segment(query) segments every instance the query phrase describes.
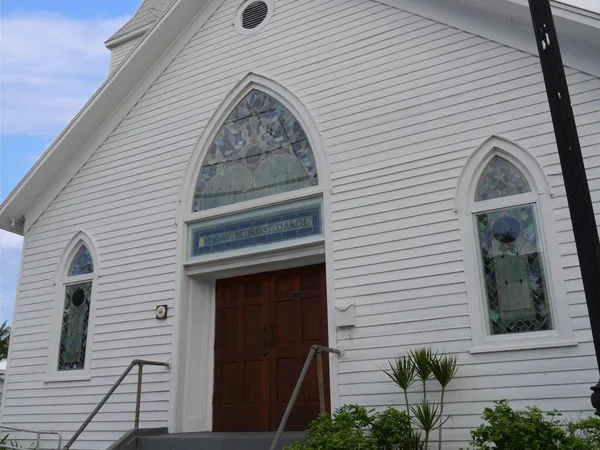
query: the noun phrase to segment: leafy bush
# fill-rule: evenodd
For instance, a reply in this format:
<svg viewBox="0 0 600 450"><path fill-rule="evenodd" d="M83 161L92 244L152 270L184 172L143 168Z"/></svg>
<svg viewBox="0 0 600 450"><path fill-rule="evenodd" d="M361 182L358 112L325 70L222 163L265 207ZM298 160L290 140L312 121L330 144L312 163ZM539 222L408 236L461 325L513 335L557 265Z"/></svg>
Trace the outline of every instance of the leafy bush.
<svg viewBox="0 0 600 450"><path fill-rule="evenodd" d="M449 418L443 415L446 388L457 372L457 357L435 352L428 348L415 349L391 361L383 371L404 393L406 411L401 412L393 408L374 414L356 405L348 405L336 410L333 419L324 413L310 425L306 438L303 442L286 448L291 450L428 450L430 434L435 430L439 430L439 446L441 450L442 434L442 427ZM434 403L427 399L427 383L431 380L436 380L441 387L440 403ZM422 400L414 405L408 402L408 391L417 379L421 381Z"/></svg>
<svg viewBox="0 0 600 450"><path fill-rule="evenodd" d="M527 407L523 410L513 410L506 400L495 402L495 408L485 408L482 418L487 422L471 432L472 440L472 449L477 450L594 450L600 449L600 419L590 418L567 424L560 420L561 414L556 411L544 414L538 407Z"/></svg>
<svg viewBox="0 0 600 450"><path fill-rule="evenodd" d="M407 414L390 408L380 413L372 414L364 408L356 405L346 405L336 410L332 419L328 414L323 414L311 423L304 441L285 448L288 450L425 450L419 436L413 434Z"/></svg>

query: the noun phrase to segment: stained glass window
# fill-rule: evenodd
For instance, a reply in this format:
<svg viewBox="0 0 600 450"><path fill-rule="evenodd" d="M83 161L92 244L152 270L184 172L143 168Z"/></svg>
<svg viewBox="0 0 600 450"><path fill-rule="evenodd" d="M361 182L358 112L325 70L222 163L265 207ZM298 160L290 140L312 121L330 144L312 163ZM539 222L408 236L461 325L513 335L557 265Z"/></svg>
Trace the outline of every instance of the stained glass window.
<svg viewBox="0 0 600 450"><path fill-rule="evenodd" d="M92 284L91 276L94 271L94 264L90 251L84 244L80 244L69 266L68 275L64 287L64 300L60 334L58 361L58 371L80 370L84 369L85 363ZM90 275L89 280L81 281L83 275ZM74 284L68 277L77 277Z"/></svg>
<svg viewBox="0 0 600 450"><path fill-rule="evenodd" d="M476 193L476 201L482 201L502 197L531 192L531 189L527 180L523 174L512 164L503 158L496 156L490 162L485 169L479 181Z"/></svg>
<svg viewBox="0 0 600 450"><path fill-rule="evenodd" d="M535 331L552 329L552 325L544 271L543 256L540 246L538 229L535 212L535 205L531 204L476 214L476 219L488 307L489 331L494 335Z"/></svg>
<svg viewBox="0 0 600 450"><path fill-rule="evenodd" d="M84 368L86 352L89 315L91 296L92 282L85 283L66 285L65 300L62 319L61 334L59 348L58 371L73 370L79 370Z"/></svg>
<svg viewBox="0 0 600 450"><path fill-rule="evenodd" d="M81 245L72 261L71 265L69 269L68 276L72 276L88 274L94 271L93 265L93 261L90 253L88 249L85 245Z"/></svg>
<svg viewBox="0 0 600 450"><path fill-rule="evenodd" d="M288 109L276 99L258 90L252 90L233 111L219 130L209 148L199 175L194 194L193 212L199 211L318 185L318 176L313 151L307 136L300 123Z"/></svg>

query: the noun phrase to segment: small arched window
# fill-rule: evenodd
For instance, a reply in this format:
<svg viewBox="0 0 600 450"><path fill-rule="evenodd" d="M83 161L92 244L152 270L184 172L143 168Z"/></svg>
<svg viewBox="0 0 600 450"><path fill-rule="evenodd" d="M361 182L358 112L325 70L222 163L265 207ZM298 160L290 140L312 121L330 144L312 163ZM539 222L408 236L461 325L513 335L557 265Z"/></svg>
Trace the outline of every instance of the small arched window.
<svg viewBox="0 0 600 450"><path fill-rule="evenodd" d="M280 101L261 91L253 89L243 99L228 117L216 134L209 148L198 177L194 193L193 212L215 208L231 204L283 193L318 185L317 166L309 140L299 121Z"/></svg>
<svg viewBox="0 0 600 450"><path fill-rule="evenodd" d="M524 173L504 157L495 154L486 164L477 183L474 200L471 209L475 219L481 276L485 286L485 298L489 335L495 335L550 330L553 326L544 256L543 252L537 196Z"/></svg>
<svg viewBox="0 0 600 450"><path fill-rule="evenodd" d="M57 369L59 371L66 371L81 370L85 368L88 337L88 331L94 273L94 262L90 251L83 241L76 246L69 264L67 274L63 281L64 302L61 322Z"/></svg>

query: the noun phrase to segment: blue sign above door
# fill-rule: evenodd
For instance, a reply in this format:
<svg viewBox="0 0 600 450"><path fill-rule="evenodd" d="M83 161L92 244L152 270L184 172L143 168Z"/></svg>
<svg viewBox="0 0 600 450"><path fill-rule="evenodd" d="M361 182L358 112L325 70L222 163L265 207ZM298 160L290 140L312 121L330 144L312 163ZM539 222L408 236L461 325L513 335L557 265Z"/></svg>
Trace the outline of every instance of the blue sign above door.
<svg viewBox="0 0 600 450"><path fill-rule="evenodd" d="M308 237L322 234L321 212L322 208L320 199L313 199L269 207L227 216L222 218L209 220L190 225L191 258L208 254L236 250L273 243Z"/></svg>

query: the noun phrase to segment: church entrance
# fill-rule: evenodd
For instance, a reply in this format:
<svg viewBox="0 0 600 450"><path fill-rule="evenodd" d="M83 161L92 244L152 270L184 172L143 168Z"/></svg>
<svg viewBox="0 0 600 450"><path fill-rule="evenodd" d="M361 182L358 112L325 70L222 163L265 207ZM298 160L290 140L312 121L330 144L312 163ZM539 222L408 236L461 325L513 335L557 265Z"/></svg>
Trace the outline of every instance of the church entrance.
<svg viewBox="0 0 600 450"><path fill-rule="evenodd" d="M326 300L325 265L319 265L221 280L216 282L216 321L213 412L213 431L271 431L277 429L303 365L312 345L328 345ZM305 381L288 423L286 430L305 430L310 422L319 415L319 404L316 363L313 363ZM328 381L329 371L326 357L324 360L324 378ZM325 382L325 397L329 410L329 385Z"/></svg>

